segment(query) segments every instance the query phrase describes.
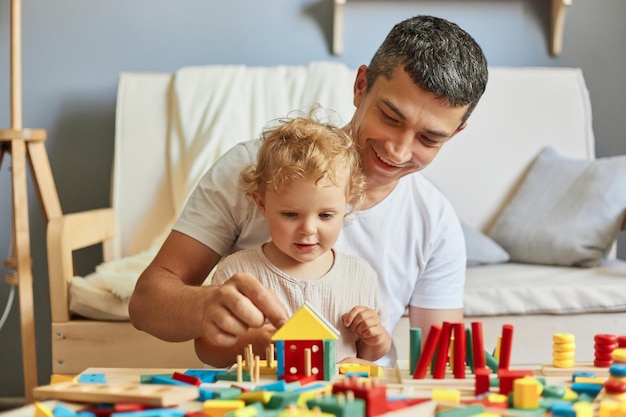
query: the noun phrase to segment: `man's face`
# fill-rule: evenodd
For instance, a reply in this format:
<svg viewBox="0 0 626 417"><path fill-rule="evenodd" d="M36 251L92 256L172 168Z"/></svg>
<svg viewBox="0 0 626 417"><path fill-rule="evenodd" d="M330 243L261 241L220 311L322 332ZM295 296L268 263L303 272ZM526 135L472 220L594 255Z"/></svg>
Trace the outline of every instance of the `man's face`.
<svg viewBox="0 0 626 417"><path fill-rule="evenodd" d="M398 66L390 80L380 76L375 82L370 91L366 94L367 68L363 65L358 72L355 84L354 104L357 108L351 124L353 136L358 145L368 186L368 193L377 189L389 191L401 177L425 168L434 158L447 141L466 126L462 120L469 106L452 107L444 100L437 99L432 93L427 92L416 86L404 70Z"/></svg>

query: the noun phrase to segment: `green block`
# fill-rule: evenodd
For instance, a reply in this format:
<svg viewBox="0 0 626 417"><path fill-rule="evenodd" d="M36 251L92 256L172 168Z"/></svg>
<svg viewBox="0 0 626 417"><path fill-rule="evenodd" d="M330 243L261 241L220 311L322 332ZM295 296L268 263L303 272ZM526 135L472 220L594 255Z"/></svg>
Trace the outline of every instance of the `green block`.
<svg viewBox="0 0 626 417"><path fill-rule="evenodd" d="M225 417L257 417L264 412L263 404L256 402L234 411L225 414Z"/></svg>
<svg viewBox="0 0 626 417"><path fill-rule="evenodd" d="M159 376L168 378L172 378L173 374L169 373L170 374L142 374L140 377L140 383L143 384L148 384L152 383L152 378L155 376Z"/></svg>
<svg viewBox="0 0 626 417"><path fill-rule="evenodd" d="M557 404L571 404L571 402L561 399L563 398L547 397L540 397L539 400L539 407L542 408L549 409L552 405Z"/></svg>
<svg viewBox="0 0 626 417"><path fill-rule="evenodd" d="M365 401L359 398L349 399L333 395L326 395L315 398L313 398L307 401L307 407L310 409L319 408L322 412L334 415L337 417L365 417Z"/></svg>
<svg viewBox="0 0 626 417"><path fill-rule="evenodd" d="M595 397L593 397L585 393L582 393L578 395L578 396L575 400L575 402L586 402L590 403L594 401L595 399Z"/></svg>
<svg viewBox="0 0 626 417"><path fill-rule="evenodd" d="M493 355L486 351L485 350L486 363L487 367L491 369L490 370L496 374L497 374L498 370L498 361Z"/></svg>
<svg viewBox="0 0 626 417"><path fill-rule="evenodd" d="M471 372L471 373L475 373L474 361L473 356L473 346L471 328L466 326L465 330L466 340L466 350L465 354L466 358L466 362L470 368Z"/></svg>
<svg viewBox="0 0 626 417"><path fill-rule="evenodd" d="M323 379L326 381L332 381L336 376L338 372L336 362L336 340L323 340L324 358L324 362Z"/></svg>
<svg viewBox="0 0 626 417"><path fill-rule="evenodd" d="M547 414L547 409L541 407L536 409L523 409L509 408L506 410L507 416L512 415L510 416L523 417L543 417Z"/></svg>
<svg viewBox="0 0 626 417"><path fill-rule="evenodd" d="M435 417L468 417L476 415L481 413L485 411L485 407L480 404L474 404L466 406L461 406L457 408L453 408L435 413Z"/></svg>
<svg viewBox="0 0 626 417"><path fill-rule="evenodd" d="M286 408L290 404L297 404L298 400L300 396L300 393L292 391L286 391L282 392L274 392L266 405L266 408L271 410L278 409L282 409Z"/></svg>
<svg viewBox="0 0 626 417"><path fill-rule="evenodd" d="M566 393L565 387L560 385L546 385L544 387L541 395L546 398L551 398L562 399L565 395L565 391Z"/></svg>
<svg viewBox="0 0 626 417"><path fill-rule="evenodd" d="M410 328L409 351L409 371L411 375L413 375L418 361L421 354L421 344L422 332L421 328Z"/></svg>
<svg viewBox="0 0 626 417"><path fill-rule="evenodd" d="M231 371L226 373L220 374L216 376L216 380L225 381L237 381L237 372L235 371ZM250 375L248 371L242 370L242 381L251 382L252 380Z"/></svg>
<svg viewBox="0 0 626 417"><path fill-rule="evenodd" d="M224 388L219 388L208 390L213 393L213 399L219 399L224 400L237 399L242 393L242 389L234 387L226 387Z"/></svg>

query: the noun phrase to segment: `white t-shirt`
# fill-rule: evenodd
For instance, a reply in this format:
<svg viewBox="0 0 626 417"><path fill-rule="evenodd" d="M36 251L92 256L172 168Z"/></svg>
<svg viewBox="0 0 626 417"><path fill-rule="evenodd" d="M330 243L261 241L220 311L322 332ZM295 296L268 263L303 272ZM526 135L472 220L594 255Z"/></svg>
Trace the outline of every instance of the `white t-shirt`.
<svg viewBox="0 0 626 417"><path fill-rule="evenodd" d="M366 259L377 273L382 300L388 317L388 331L392 333L409 304L416 307L432 309L447 309L462 308L466 263L465 241L458 216L449 202L434 185L418 172L401 178L397 186L383 201L371 208L353 213L347 219L335 247L339 252ZM236 145L219 159L203 177L190 196L181 215L175 224L174 229L190 236L224 256L239 250L251 248L269 240L268 228L265 220L240 186L239 175L243 167L255 161L260 141L254 140ZM389 363L395 362L395 348L387 357Z"/></svg>
<svg viewBox="0 0 626 417"><path fill-rule="evenodd" d="M305 280L293 277L273 265L263 252L261 244L255 248L239 251L228 256L219 263L212 278L212 284L221 285L237 272L247 272L253 274L265 287L273 289L291 317L306 301L339 332L339 339L336 346L336 357L337 361L347 357L357 357L356 347L357 337L351 330L343 325L342 316L356 306L366 306L379 313L382 324L386 324L384 309L378 293L376 273L367 262L357 257L351 257L336 251L332 267L327 273L317 279Z"/></svg>

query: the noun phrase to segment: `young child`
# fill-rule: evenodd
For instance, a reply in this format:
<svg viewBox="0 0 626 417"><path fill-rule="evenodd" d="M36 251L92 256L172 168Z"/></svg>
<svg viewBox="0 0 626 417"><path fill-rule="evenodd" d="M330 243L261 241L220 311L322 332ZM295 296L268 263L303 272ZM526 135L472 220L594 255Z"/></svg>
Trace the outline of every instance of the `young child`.
<svg viewBox="0 0 626 417"><path fill-rule="evenodd" d="M307 116L280 121L278 126L265 130L262 136L257 162L242 171L241 180L249 196L264 216L271 240L255 248L240 251L226 257L216 266L211 285L221 285L236 273L250 273L265 286L274 291L290 316L307 301L340 331L340 337L337 344L337 361L355 357L370 361L374 361L384 356L391 348L391 337L384 325L385 316L379 299L376 273L364 260L339 253L333 249L346 215L359 204L364 194L365 184L361 171L358 154L349 135L339 128L316 120L315 115L321 109L314 107ZM205 363L219 367L230 366L249 343L257 353L265 352L276 329L268 323L259 329L251 329L232 346L227 348L216 347L206 338L195 339L196 353Z"/></svg>

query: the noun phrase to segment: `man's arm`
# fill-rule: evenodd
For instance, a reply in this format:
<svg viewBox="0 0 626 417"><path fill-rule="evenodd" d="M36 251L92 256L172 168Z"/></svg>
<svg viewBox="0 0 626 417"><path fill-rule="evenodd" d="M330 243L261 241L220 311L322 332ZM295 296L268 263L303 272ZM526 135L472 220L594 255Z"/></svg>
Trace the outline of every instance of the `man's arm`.
<svg viewBox="0 0 626 417"><path fill-rule="evenodd" d="M262 326L267 318L276 328L280 327L287 319L286 313L273 292L260 284L256 278L249 274L236 274L222 286L200 287L202 283L220 258L216 252L194 239L177 231L172 231L152 262L140 276L129 303L129 313L131 321L136 328L168 341L182 341L209 336L216 346L229 346L235 343L238 336L245 334L248 329Z"/></svg>
<svg viewBox="0 0 626 417"><path fill-rule="evenodd" d="M427 337L432 325L441 326L444 321L452 323L462 322L464 318L463 309L428 309L409 306L409 318L411 327L418 327L422 329L422 345Z"/></svg>

